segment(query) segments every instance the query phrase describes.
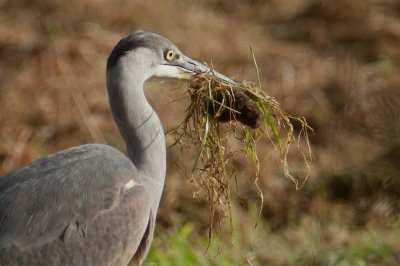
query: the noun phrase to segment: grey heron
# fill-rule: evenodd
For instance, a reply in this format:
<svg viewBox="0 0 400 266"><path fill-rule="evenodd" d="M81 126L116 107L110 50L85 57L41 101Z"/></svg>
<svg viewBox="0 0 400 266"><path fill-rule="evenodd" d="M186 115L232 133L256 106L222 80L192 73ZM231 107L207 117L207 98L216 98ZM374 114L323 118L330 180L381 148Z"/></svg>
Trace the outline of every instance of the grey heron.
<svg viewBox="0 0 400 266"><path fill-rule="evenodd" d="M171 80L196 83L200 77L195 74L215 75L226 82L234 84L231 79L186 56L168 39L149 31L137 31L121 40L111 52L107 62L106 83L111 111L120 133L126 143L127 155L110 146L97 144L89 144L72 148L50 155L14 171L0 178L0 265L140 265L146 257L152 240L157 211L163 189L166 171L166 153L164 133L160 120L146 99L143 89L143 82L154 80Z"/></svg>

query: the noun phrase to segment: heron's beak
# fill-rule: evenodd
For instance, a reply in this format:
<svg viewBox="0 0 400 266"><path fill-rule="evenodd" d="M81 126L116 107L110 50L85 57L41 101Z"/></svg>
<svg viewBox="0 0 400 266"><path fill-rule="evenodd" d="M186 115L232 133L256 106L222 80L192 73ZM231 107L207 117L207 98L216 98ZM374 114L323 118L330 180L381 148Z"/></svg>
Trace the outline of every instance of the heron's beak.
<svg viewBox="0 0 400 266"><path fill-rule="evenodd" d="M180 70L179 76L179 80L191 83L199 83L205 80L205 77L215 77L219 80L226 83L238 86L236 82L222 74L195 60L184 55L182 55L181 60L175 66Z"/></svg>

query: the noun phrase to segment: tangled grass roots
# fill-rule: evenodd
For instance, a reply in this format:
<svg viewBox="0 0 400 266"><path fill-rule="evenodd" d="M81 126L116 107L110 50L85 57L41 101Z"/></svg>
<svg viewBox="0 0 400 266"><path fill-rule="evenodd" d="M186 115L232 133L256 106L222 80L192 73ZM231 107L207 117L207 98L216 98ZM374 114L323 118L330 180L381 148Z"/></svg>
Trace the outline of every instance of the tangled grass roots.
<svg viewBox="0 0 400 266"><path fill-rule="evenodd" d="M225 83L214 76L201 76L205 81L198 85L188 85L188 92L191 99L191 103L187 110L185 119L180 125L169 130L167 134L171 134L175 141L173 145L180 145L181 151L189 145L196 146L197 155L189 177L198 187L204 189L210 212L210 237L215 214L218 216L219 226L225 217L231 217L231 197L232 193L241 201L239 196L232 187L232 181L236 180L236 172L232 160L237 153L245 153L250 158L256 169L256 176L254 180L254 186L259 196L261 204L259 215L261 214L263 198L262 192L258 185L259 169L259 161L257 156L256 147L257 142L261 137L266 135L273 144L277 153L280 163L282 163L285 176L289 178L295 183L296 189L300 189L306 181L310 172L309 163L313 158L308 139L308 130L313 131L304 118L294 117L282 111L278 102L269 94L261 90L261 83L257 88L252 83L244 81L240 84L234 85ZM289 173L289 168L287 160L291 140L295 141L303 157L307 170L307 174L300 186L297 179ZM243 146L241 150L231 150L228 139L228 134L233 134L236 139L242 140ZM291 120L301 123L301 130L295 138ZM304 138L308 148L308 156L300 148L300 138ZM283 125L286 135L284 143L278 129ZM220 124L225 123L225 128Z"/></svg>
<svg viewBox="0 0 400 266"><path fill-rule="evenodd" d="M304 118L296 118L282 111L278 102L267 93L245 81L237 85L228 84L221 81L216 77L202 77L207 80L199 85L188 85L188 91L191 98L191 103L187 110L186 117L180 125L171 129L167 132L173 136L175 140L174 145L178 144L182 145L188 141L197 148L197 157L192 169L192 178L197 184L196 179L209 190L209 202L213 203L223 195L225 199L229 200L230 187L229 182L236 173L230 161L236 152L244 152L251 157L254 164L258 168L258 160L256 150L256 145L260 132L267 135L273 144L279 148L279 156L286 177L290 178L296 185L297 190L301 188L305 181L300 186L297 179L290 174L286 158L289 151L290 143L293 138L298 145L302 136L308 145L308 151L311 161L312 155L308 140L308 130L312 130ZM231 132L239 139L243 139L244 143L243 149L238 151L228 151L226 146L226 137L221 136L220 123L226 123L228 130L224 133ZM298 137L295 139L291 119L300 122L301 128ZM278 126L283 124L286 131L286 144L283 143L278 131ZM309 161L303 151L302 153L308 172L306 180L310 172ZM269 125L276 142L272 140L267 129ZM252 132L250 128L259 130ZM199 175L193 175L197 170ZM228 172L227 166L231 167Z"/></svg>

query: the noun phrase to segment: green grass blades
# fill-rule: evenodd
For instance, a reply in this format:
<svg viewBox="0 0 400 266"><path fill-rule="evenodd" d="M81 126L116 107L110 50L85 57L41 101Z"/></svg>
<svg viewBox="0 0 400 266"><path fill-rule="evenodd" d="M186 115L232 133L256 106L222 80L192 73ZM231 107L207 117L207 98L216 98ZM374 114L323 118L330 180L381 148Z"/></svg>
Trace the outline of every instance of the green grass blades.
<svg viewBox="0 0 400 266"><path fill-rule="evenodd" d="M300 186L296 178L290 174L287 159L291 142L295 142L303 157L307 168L307 175L304 180L308 178L310 171L309 160L313 159L308 140L308 130L312 130L308 125L304 118L296 118L284 112L277 101L270 95L262 90L258 69L254 54L250 47L253 56L258 82L258 87L254 87L251 82L244 81L239 85L226 84L214 76L204 76L205 82L199 85L189 85L188 91L191 101L186 113L186 119L177 127L170 129L166 134L171 134L175 141L174 145L180 145L182 153L185 147L194 146L196 150L196 157L190 173L186 173L197 186L205 192L205 197L210 213L210 226L213 222L216 215L220 220L229 217L231 234L233 239L232 210L232 192L240 201L240 197L235 191L236 170L234 164L230 162L239 153L245 154L255 169L255 178L249 184L259 196L261 206L263 205L263 196L262 191L258 184L259 172L259 162L257 154L257 142L262 137L268 137L276 148L278 160L283 166L283 171L286 177L290 178L295 184L297 189L301 188L305 181ZM232 149L229 142L232 136L241 142L242 147L238 149ZM301 130L295 139L291 119L301 124ZM303 138L308 147L309 157L300 148L300 142ZM262 210L260 206L259 214L257 219L256 227ZM213 237L211 228L208 236Z"/></svg>

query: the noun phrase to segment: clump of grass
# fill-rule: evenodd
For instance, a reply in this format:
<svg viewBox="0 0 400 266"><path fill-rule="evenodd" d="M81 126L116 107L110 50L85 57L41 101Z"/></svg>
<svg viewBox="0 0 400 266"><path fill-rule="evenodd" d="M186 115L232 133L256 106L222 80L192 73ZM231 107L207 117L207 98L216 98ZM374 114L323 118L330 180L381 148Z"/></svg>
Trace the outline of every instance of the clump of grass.
<svg viewBox="0 0 400 266"><path fill-rule="evenodd" d="M197 150L197 155L189 176L196 185L205 190L210 213L210 225L209 238L211 242L212 229L215 214L219 217L218 222L220 226L224 217L231 217L231 195L233 194L241 201L240 197L232 187L232 181L236 181L236 171L232 161L237 153L245 153L251 160L256 169L255 179L253 184L259 196L262 207L263 197L262 192L258 184L259 172L259 160L257 154L257 141L262 137L266 136L271 140L277 152L278 158L283 167L284 174L293 181L297 189L302 188L310 173L309 161L313 158L308 139L308 130L313 131L303 117L294 117L282 110L279 104L272 96L261 89L261 83L258 70L253 51L251 50L255 64L258 81L258 86L251 82L244 81L240 84L228 84L214 76L206 75L200 76L205 81L198 85L188 85L188 91L191 98L191 103L187 110L186 117L180 125L169 130L166 134L171 134L175 141L173 145L181 145L182 150L189 143L194 145ZM290 173L287 158L292 140L296 142L304 160L307 173L303 182L299 184L298 179ZM232 134L244 144L241 150L230 150L228 134ZM300 148L300 138L305 139L308 149L308 156ZM296 137L291 120L300 123L301 129ZM284 127L285 137L280 136L280 127ZM232 220L230 220L231 232L233 234Z"/></svg>

